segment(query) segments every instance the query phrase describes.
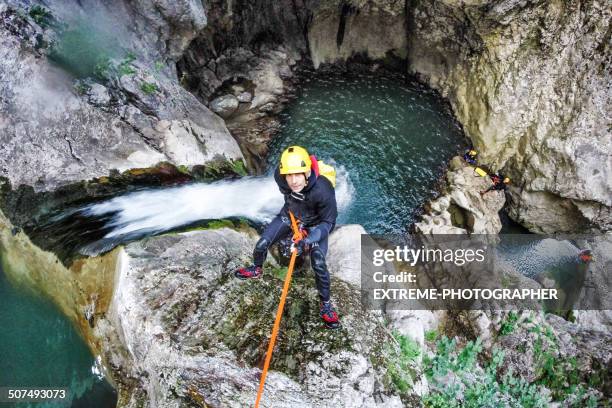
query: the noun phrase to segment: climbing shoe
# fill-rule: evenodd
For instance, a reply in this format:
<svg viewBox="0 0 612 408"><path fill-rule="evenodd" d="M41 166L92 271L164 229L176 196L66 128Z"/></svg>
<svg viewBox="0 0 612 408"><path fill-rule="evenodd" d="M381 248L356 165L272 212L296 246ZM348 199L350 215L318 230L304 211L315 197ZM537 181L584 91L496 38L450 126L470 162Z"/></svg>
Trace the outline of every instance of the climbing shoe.
<svg viewBox="0 0 612 408"><path fill-rule="evenodd" d="M336 312L330 300L326 302L322 302L320 306L320 315L326 327L330 329L337 329L341 326Z"/></svg>
<svg viewBox="0 0 612 408"><path fill-rule="evenodd" d="M250 279L256 279L261 277L263 273L263 272L262 268L258 266L252 265L252 266L245 268L239 268L241 269L235 271L235 277L236 277L243 280Z"/></svg>

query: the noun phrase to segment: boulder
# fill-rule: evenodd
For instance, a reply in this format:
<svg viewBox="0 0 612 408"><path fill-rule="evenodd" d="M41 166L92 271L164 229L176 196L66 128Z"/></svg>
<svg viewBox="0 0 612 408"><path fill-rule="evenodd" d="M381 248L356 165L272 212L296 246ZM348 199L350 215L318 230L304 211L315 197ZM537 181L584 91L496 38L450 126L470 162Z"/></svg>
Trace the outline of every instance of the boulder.
<svg viewBox="0 0 612 408"><path fill-rule="evenodd" d="M135 406L138 400L157 406L180 406L195 402L204 405L238 407L252 404L256 396L261 366L281 291L283 269L267 267L263 278L255 281L242 281L234 278L233 271L248 262L258 237L252 230L240 231L224 228L154 237L127 245L120 254L114 295L108 313L98 321L96 333L114 350L120 347L129 353L105 353L115 379L120 385L120 406ZM372 407L402 406L402 399L410 398L410 393L396 391L386 377L387 364L393 360L392 342L379 314L361 310L359 288L332 277L332 293L344 326L339 330L331 331L324 328L319 318L318 301L313 275L294 277L290 291L262 402L263 406Z"/></svg>
<svg viewBox="0 0 612 408"><path fill-rule="evenodd" d="M328 268L332 276L359 287L361 286L361 259L360 255L361 243L361 235L367 233L361 225L355 224L353 225L345 225L337 226L329 238L329 249L327 259Z"/></svg>
<svg viewBox="0 0 612 408"><path fill-rule="evenodd" d="M447 189L441 196L430 203L430 210L423 215L420 222L415 223L416 231L425 234L497 234L501 229L501 221L498 214L505 202L504 192L492 191L482 196L478 193L493 184L488 177L480 177L474 172L474 168L462 162L458 156L452 160L451 169L447 173Z"/></svg>
<svg viewBox="0 0 612 408"><path fill-rule="evenodd" d="M236 110L238 107L239 102L237 98L233 95L228 94L216 98L210 102L210 107L212 111L220 115L221 117L226 118L230 117Z"/></svg>
<svg viewBox="0 0 612 408"><path fill-rule="evenodd" d="M242 92L237 95L237 100L242 103L247 103L251 102L252 98L252 94L248 92Z"/></svg>

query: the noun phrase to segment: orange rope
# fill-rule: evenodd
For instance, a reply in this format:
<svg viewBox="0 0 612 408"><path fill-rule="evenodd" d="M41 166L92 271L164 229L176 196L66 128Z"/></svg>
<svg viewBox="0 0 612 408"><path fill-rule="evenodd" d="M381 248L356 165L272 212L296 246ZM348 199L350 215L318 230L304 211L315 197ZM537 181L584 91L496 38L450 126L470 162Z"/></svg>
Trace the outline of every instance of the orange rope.
<svg viewBox="0 0 612 408"><path fill-rule="evenodd" d="M294 247L292 253L279 304L269 344L267 351L263 369L260 380L259 388L255 404L255 408L258 408L263 392L266 378L275 343L277 337L285 303L288 292L297 254L297 251ZM289 213L291 220L292 228L294 233L293 240L296 244L302 238L302 234L299 229L295 218L291 211Z"/></svg>

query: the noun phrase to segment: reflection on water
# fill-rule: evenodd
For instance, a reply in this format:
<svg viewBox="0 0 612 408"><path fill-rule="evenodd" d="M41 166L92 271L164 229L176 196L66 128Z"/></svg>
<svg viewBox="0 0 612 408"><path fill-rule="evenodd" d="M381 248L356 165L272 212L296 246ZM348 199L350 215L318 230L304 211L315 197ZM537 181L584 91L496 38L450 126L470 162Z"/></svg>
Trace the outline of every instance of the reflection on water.
<svg viewBox="0 0 612 408"><path fill-rule="evenodd" d="M56 387L67 388L71 394L67 400L59 402L19 404L18 407L93 407L107 408L116 406L116 394L100 374L98 364L71 323L51 302L32 295L16 288L10 283L0 266L0 386L11 387Z"/></svg>
<svg viewBox="0 0 612 408"><path fill-rule="evenodd" d="M588 265L580 260L579 256L581 249L572 240L568 239L543 237L535 234L500 234L501 241L497 247L497 266L506 269L511 268L528 277L537 281L545 287L553 287L559 289L559 301L555 303L554 307L563 310L569 310L579 298L585 281Z"/></svg>

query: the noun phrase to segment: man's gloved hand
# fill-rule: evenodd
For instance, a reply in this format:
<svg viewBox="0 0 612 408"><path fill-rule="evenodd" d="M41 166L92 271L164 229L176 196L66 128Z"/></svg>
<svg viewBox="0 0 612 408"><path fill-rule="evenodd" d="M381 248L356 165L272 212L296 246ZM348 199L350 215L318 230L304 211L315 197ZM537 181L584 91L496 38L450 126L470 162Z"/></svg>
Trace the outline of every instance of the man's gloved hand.
<svg viewBox="0 0 612 408"><path fill-rule="evenodd" d="M292 243L291 248L291 252L294 249L298 250L297 251L297 256L299 256L306 252L307 249L310 243L307 237L302 239L296 243Z"/></svg>

